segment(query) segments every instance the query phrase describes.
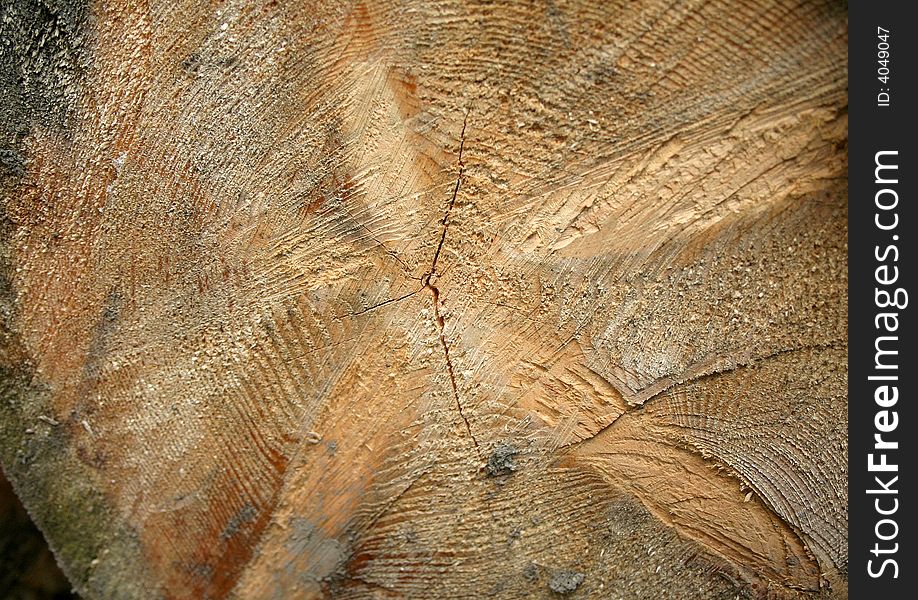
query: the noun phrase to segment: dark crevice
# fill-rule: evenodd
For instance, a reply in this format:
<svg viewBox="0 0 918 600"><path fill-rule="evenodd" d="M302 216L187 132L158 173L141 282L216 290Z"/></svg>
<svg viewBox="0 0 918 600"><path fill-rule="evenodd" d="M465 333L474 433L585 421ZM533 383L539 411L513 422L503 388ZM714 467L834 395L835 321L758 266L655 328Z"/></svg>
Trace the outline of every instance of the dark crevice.
<svg viewBox="0 0 918 600"><path fill-rule="evenodd" d="M75 600L79 598L71 589L71 585L58 566L42 534L33 522L2 471L0 469L0 596L7 598L18 598L36 600Z"/></svg>
<svg viewBox="0 0 918 600"><path fill-rule="evenodd" d="M435 320L438 326L440 342L443 348L448 373L456 405L458 412L464 423L468 435L475 447L479 460L483 460L480 447L471 429L470 422L464 413L460 399L452 363L449 352L449 347L445 337L444 326L444 320L439 310L439 291L436 287L429 283L429 277L425 286L432 291Z"/></svg>
<svg viewBox="0 0 918 600"><path fill-rule="evenodd" d="M458 156L458 173L451 198L447 206L444 216L441 221L441 236L433 258L430 270L421 277L422 288L397 297L388 299L361 310L338 315L334 318L340 318L356 316L366 313L391 303L397 302L409 298L427 287L435 292L435 312L439 311L436 300L438 293L429 281L436 276L436 267L443 246L445 242L447 230L449 225L449 217L455 205L464 169L462 158L464 147L466 127L469 113L467 111L464 117L460 138L460 144ZM389 255L400 263L407 271L408 267L399 257L387 249L366 225L360 223L361 227L367 230L373 240L377 242ZM438 324L441 330L441 340L445 345L445 341L442 337L442 319L438 318ZM452 376L451 364L450 370ZM455 390L455 382L453 384Z"/></svg>
<svg viewBox="0 0 918 600"><path fill-rule="evenodd" d="M436 275L436 267L442 248L444 244L449 223L449 217L453 208L454 208L464 171L464 164L462 160L465 138L465 134L468 117L468 110L464 118L460 138L460 145L458 157L458 164L459 168L456 181L451 198L441 222L442 229L440 239L434 256L429 274L425 275L425 279L429 279L432 276Z"/></svg>
<svg viewBox="0 0 918 600"><path fill-rule="evenodd" d="M358 311L346 313L341 315L336 315L335 318L337 319L356 316L372 311L383 306L403 300L413 296L423 290L423 287L395 298L391 298Z"/></svg>
<svg viewBox="0 0 918 600"><path fill-rule="evenodd" d="M457 410L465 426L466 431L475 448L479 461L483 460L480 447L472 431L469 421L464 412L460 398L454 370L445 333L445 323L440 311L439 289L431 282L437 277L436 269L439 257L445 241L451 213L455 205L464 171L463 155L466 129L469 113L467 109L463 122L460 138L460 144L458 156L458 172L452 195L441 222L442 229L440 239L432 261L430 271L421 278L422 287L431 290L433 298L434 315L442 347L453 394Z"/></svg>

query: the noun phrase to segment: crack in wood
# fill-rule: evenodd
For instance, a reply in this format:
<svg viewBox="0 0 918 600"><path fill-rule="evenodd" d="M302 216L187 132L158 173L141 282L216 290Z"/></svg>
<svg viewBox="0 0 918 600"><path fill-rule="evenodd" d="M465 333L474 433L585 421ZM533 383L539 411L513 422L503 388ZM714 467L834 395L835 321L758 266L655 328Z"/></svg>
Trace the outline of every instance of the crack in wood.
<svg viewBox="0 0 918 600"><path fill-rule="evenodd" d="M403 300L413 296L423 290L423 287L395 298L391 298L373 305L364 309L335 316L336 319L340 319L346 317L352 317L367 313L383 306Z"/></svg>
<svg viewBox="0 0 918 600"><path fill-rule="evenodd" d="M464 169L462 158L464 149L465 135L469 112L466 110L460 135L460 144L458 156L458 163L459 169L452 195L441 222L442 229L440 239L432 263L430 270L421 277L422 288L395 298L391 298L361 310L337 315L337 319L361 315L386 305L406 299L426 288L437 290L430 283L431 278L436 276L436 267L442 248L444 244L449 223L449 217L455 205ZM359 223L379 245L383 250L407 269L405 262L385 247L382 243L365 224ZM437 292L435 296L435 312L439 312L436 303ZM442 324L438 323L441 327L441 341L446 342L442 338Z"/></svg>
<svg viewBox="0 0 918 600"><path fill-rule="evenodd" d="M469 437L473 443L479 460L483 460L480 447L471 429L470 423L463 410L459 395L453 367L449 352L449 346L446 340L444 329L444 320L439 310L439 291L436 287L429 283L429 276L425 287L431 290L433 297L434 313L439 332L440 341L443 348L448 373L454 397L458 412L464 423Z"/></svg>
<svg viewBox="0 0 918 600"><path fill-rule="evenodd" d="M428 279L436 274L436 266L443 246L445 241L447 231L449 224L448 220L452 210L454 208L464 171L464 164L462 160L465 138L465 134L469 112L467 109L463 122L462 129L460 135L460 146L458 156L459 171L454 188L453 193L441 223L442 227L441 236L433 259L431 268L429 272L423 279Z"/></svg>
<svg viewBox="0 0 918 600"><path fill-rule="evenodd" d="M453 394L458 412L465 426L466 432L474 445L479 461L483 460L480 447L472 431L469 420L464 412L460 398L454 370L445 333L445 322L440 312L439 289L431 282L436 276L436 267L446 236L451 212L454 208L464 171L463 155L466 129L469 114L469 110L466 110L460 135L460 144L458 156L458 174L451 198L448 204L443 218L441 222L442 227L440 239L432 261L430 271L421 278L422 286L432 291L435 322L437 326Z"/></svg>

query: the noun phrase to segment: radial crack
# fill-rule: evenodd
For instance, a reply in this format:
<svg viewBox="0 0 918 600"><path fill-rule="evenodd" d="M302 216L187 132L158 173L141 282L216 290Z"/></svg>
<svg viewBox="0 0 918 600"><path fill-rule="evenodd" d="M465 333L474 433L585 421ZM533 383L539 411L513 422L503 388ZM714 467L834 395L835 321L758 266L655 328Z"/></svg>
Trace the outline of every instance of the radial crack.
<svg viewBox="0 0 918 600"><path fill-rule="evenodd" d="M361 310L342 314L334 317L337 319L356 316L369 312L386 305L406 299L420 292L424 287L407 293L399 297L391 298L368 307Z"/></svg>
<svg viewBox="0 0 918 600"><path fill-rule="evenodd" d="M445 241L447 231L449 223L448 220L456 201L461 182L462 176L464 172L464 164L462 160L465 138L465 133L469 112L466 111L460 136L460 145L458 157L458 163L459 167L458 174L452 195L441 223L442 227L441 236L433 259L431 268L428 276L436 274L436 267L439 256Z"/></svg>
<svg viewBox="0 0 918 600"><path fill-rule="evenodd" d="M466 128L469 114L467 109L464 118L460 138L460 144L458 156L458 174L451 198L448 204L443 218L441 222L442 229L440 239L429 272L424 275L421 280L423 287L431 290L433 297L434 315L443 349L448 373L454 398L458 412L465 426L468 435L474 445L479 460L483 460L480 447L472 431L469 420L464 413L460 399L454 371L445 334L444 320L440 312L439 289L432 284L432 280L436 275L436 267L446 236L451 212L454 208L464 171L463 154Z"/></svg>
<svg viewBox="0 0 918 600"><path fill-rule="evenodd" d="M479 460L483 460L480 447L471 429L470 422L464 413L460 399L452 362L450 356L448 344L446 340L444 328L445 322L439 311L439 290L431 284L428 276L425 280L425 287L431 290L433 296L434 314L436 323L438 327L440 341L443 348L449 377L457 409L459 414L465 425L466 430L475 447Z"/></svg>

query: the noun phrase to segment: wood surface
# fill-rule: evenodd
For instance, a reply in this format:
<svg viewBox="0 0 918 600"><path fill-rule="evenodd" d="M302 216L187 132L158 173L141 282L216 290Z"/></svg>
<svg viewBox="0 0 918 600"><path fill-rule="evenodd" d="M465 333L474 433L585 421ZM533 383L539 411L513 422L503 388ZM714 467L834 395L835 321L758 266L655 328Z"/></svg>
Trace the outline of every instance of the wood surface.
<svg viewBox="0 0 918 600"><path fill-rule="evenodd" d="M3 0L0 16L0 215L0 454L5 471L76 589L84 598L547 598L847 598L847 15L843 2L782 0L502 2L116 1Z"/></svg>

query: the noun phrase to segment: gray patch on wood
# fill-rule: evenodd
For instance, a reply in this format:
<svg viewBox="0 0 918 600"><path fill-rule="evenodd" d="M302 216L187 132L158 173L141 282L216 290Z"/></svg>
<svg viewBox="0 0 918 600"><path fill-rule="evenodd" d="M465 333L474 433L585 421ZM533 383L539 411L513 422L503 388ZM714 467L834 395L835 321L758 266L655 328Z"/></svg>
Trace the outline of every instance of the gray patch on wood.
<svg viewBox="0 0 918 600"><path fill-rule="evenodd" d="M549 587L553 592L564 595L572 593L584 582L585 578L584 574L576 571L568 570L562 570L553 573L548 583Z"/></svg>
<svg viewBox="0 0 918 600"><path fill-rule="evenodd" d="M221 534L221 539L226 540L237 534L243 527L255 521L257 514L257 510L252 504L246 504L241 510L231 517Z"/></svg>
<svg viewBox="0 0 918 600"><path fill-rule="evenodd" d="M515 461L515 457L519 454L519 450L514 446L510 444L502 442L493 450L487 462L487 468L489 473L493 476L497 476L509 474L517 470L518 467Z"/></svg>
<svg viewBox="0 0 918 600"><path fill-rule="evenodd" d="M307 519L300 517L293 517L288 524L289 531L285 545L292 557L285 567L288 572L300 570L299 580L308 586L311 584L329 584L344 576L344 568L350 556L348 545L336 539L328 538Z"/></svg>
<svg viewBox="0 0 918 600"><path fill-rule="evenodd" d="M0 147L0 167L2 167L2 171L16 177L22 177L25 173L26 159L17 149L9 147Z"/></svg>

